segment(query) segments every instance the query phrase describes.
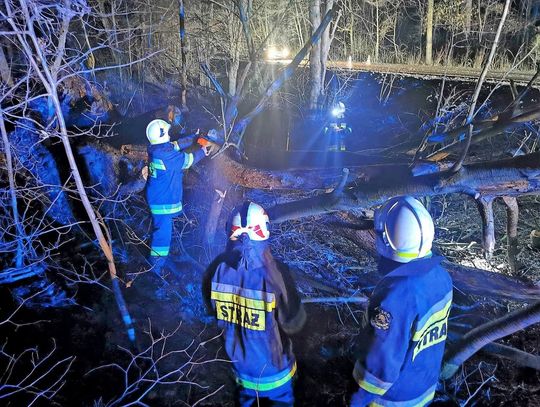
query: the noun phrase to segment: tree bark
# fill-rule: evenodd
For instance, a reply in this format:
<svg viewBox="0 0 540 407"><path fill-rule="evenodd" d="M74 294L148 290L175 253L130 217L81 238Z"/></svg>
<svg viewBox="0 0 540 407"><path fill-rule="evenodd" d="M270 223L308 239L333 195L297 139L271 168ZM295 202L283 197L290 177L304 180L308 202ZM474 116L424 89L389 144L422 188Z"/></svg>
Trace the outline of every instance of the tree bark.
<svg viewBox="0 0 540 407"><path fill-rule="evenodd" d="M481 197L476 200L481 217L482 221L482 244L484 251L485 256L488 260L492 258L493 253L495 246L495 230L494 226L493 203L493 197Z"/></svg>
<svg viewBox="0 0 540 407"><path fill-rule="evenodd" d="M0 43L0 77L5 84L10 87L14 85L11 73L11 69L5 55L3 46Z"/></svg>
<svg viewBox="0 0 540 407"><path fill-rule="evenodd" d="M434 4L434 0L428 0L427 9L427 13L426 36L426 49L425 62L428 66L433 64L432 52L433 34L433 22Z"/></svg>
<svg viewBox="0 0 540 407"><path fill-rule="evenodd" d="M330 26L329 24L323 32L321 39L320 44L321 53L320 51L321 65L321 97L325 92L325 80L327 68L326 66L329 54L330 47L334 36L335 29L337 25L339 18L339 14L338 17L334 23L332 33L330 31ZM334 4L334 0L325 0L325 15L332 9Z"/></svg>
<svg viewBox="0 0 540 407"><path fill-rule="evenodd" d="M506 207L507 219L507 254L509 263L512 270L515 274L519 269L519 265L517 261L518 247L517 229L519 214L519 209L516 197L509 197L503 196L502 198Z"/></svg>
<svg viewBox="0 0 540 407"><path fill-rule="evenodd" d="M319 109L319 98L322 92L322 82L321 47L321 41L316 41L310 49L309 66L311 86L309 100L309 109L315 111ZM309 17L312 29L312 36L321 24L321 12L320 10L321 4L320 0L310 0ZM322 34L323 36L326 31L326 27Z"/></svg>
<svg viewBox="0 0 540 407"><path fill-rule="evenodd" d="M185 24L185 15L184 0L179 0L179 33L180 39L181 61L182 64L181 69L181 84L182 88L181 99L182 106L184 109L187 108L187 53L188 53L186 41Z"/></svg>

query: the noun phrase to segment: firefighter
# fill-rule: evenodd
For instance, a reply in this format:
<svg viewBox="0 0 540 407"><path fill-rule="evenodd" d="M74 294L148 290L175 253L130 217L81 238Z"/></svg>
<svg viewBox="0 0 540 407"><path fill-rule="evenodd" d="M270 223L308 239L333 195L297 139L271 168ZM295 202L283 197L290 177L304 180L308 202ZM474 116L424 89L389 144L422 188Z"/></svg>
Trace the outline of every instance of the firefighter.
<svg viewBox="0 0 540 407"><path fill-rule="evenodd" d="M448 316L452 302L452 280L440 264L443 258L431 255L434 226L430 215L420 202L411 197L397 197L388 201L375 215L376 247L380 256L379 270L384 276L375 288L369 302L365 329L362 354L355 364L353 375L360 388L352 397L351 406L375 405L380 406L426 406L433 399L439 375L448 329Z"/></svg>
<svg viewBox="0 0 540 407"><path fill-rule="evenodd" d="M346 139L352 132L352 130L345 121L345 104L342 102L338 102L331 111L332 121L325 127L324 132L328 139L329 147L329 151L346 151Z"/></svg>
<svg viewBox="0 0 540 407"><path fill-rule="evenodd" d="M206 145L191 153L182 151L178 143L171 143L169 134L170 124L163 120L157 119L150 122L146 129L146 135L150 143L148 147L148 174L146 188L146 196L152 218L152 226L150 259L155 273L160 274L165 261L169 253L172 235L173 218L182 212L182 195L183 191L182 182L183 171L189 168L210 153L210 146Z"/></svg>
<svg viewBox="0 0 540 407"><path fill-rule="evenodd" d="M239 387L239 401L241 406L249 406L261 399L267 399L274 405L293 405L294 399L292 381L296 371L296 363L289 334L297 333L305 323L306 315L287 265L273 259L269 246L268 216L260 205L247 201L241 207L234 210L227 227L229 238L226 250L213 261L206 271L203 281L203 295L209 313L216 317L218 325L223 331L223 338L226 352L232 362L233 368Z"/></svg>

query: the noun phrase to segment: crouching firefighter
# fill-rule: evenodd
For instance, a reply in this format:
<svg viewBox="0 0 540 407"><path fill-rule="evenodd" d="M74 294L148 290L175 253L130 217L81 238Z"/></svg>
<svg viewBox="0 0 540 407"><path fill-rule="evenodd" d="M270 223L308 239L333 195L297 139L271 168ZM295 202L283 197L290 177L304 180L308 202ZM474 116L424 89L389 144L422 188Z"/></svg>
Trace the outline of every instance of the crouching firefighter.
<svg viewBox="0 0 540 407"><path fill-rule="evenodd" d="M183 171L195 164L210 153L210 146L202 147L191 153L182 151L178 143L171 143L169 134L170 124L163 120L157 119L150 122L146 129L146 134L150 144L148 148L148 174L146 186L146 196L152 218L152 225L150 259L155 273L159 274L169 253L172 238L173 218L182 212L182 198L183 190L182 183Z"/></svg>
<svg viewBox="0 0 540 407"><path fill-rule="evenodd" d="M355 365L353 375L360 388L353 396L351 406L426 406L432 401L438 380L448 329L448 317L452 302L452 282L450 276L441 266L442 257L432 257L431 250L434 233L434 226L430 215L420 202L411 197L398 197L390 200L375 213L376 248L380 257L378 266L380 273L384 276L375 288L369 302L366 325L361 342L363 349Z"/></svg>
<svg viewBox="0 0 540 407"><path fill-rule="evenodd" d="M291 341L287 335L298 332L304 324L306 316L293 280L287 266L274 259L269 248L268 216L262 207L252 202L246 202L241 207L234 210L228 224L229 239L226 250L213 261L206 271L203 281L203 295L209 312L216 317L218 325L223 331L223 338L226 352L232 363L239 388L239 402L241 406L249 406L261 399L267 399L274 405L293 405L294 400L292 380L297 368Z"/></svg>

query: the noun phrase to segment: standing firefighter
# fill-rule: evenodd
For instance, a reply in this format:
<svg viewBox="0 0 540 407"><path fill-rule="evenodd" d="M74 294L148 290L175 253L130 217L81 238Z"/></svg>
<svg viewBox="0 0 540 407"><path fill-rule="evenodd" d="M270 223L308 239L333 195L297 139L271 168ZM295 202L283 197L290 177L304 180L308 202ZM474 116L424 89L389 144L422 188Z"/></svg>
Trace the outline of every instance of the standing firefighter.
<svg viewBox="0 0 540 407"><path fill-rule="evenodd" d="M150 257L154 267L153 271L159 274L169 253L172 235L173 218L182 212L182 199L183 189L182 184L183 170L187 169L209 154L209 147L203 147L191 153L182 152L177 143L171 143L169 134L170 124L163 120L157 119L150 122L146 129L146 134L150 144L148 148L149 170L146 188L146 195L153 221L152 229Z"/></svg>
<svg viewBox="0 0 540 407"><path fill-rule="evenodd" d="M346 140L352 132L351 128L345 121L345 104L342 102L338 102L333 108L331 112L332 120L324 129L325 134L328 139L328 151L346 151Z"/></svg>
<svg viewBox="0 0 540 407"><path fill-rule="evenodd" d="M388 201L375 215L376 246L380 256L379 271L385 276L377 285L369 302L363 355L357 360L353 374L361 389L352 398L352 406L376 405L381 406L426 406L433 399L439 375L448 329L448 317L452 301L452 282L450 276L440 265L442 257L431 257L431 248L434 235L434 226L430 215L420 202L411 197L398 197Z"/></svg>
<svg viewBox="0 0 540 407"><path fill-rule="evenodd" d="M229 240L226 251L217 257L206 271L203 283L203 294L209 312L217 318L218 326L223 329L223 337L227 354L232 362L239 386L240 406L250 406L260 398L269 399L275 405L293 405L294 401L292 379L296 371L296 364L291 342L287 335L298 332L304 324L306 316L293 280L286 265L274 260L267 241L269 237L268 217L263 208L257 204L247 201L242 207L234 211L228 226Z"/></svg>

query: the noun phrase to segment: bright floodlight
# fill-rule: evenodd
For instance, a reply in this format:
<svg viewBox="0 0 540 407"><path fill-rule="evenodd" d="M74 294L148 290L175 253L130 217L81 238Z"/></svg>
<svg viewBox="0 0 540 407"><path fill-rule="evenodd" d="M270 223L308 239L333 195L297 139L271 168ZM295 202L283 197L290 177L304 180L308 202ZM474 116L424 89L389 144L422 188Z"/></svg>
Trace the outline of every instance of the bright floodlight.
<svg viewBox="0 0 540 407"><path fill-rule="evenodd" d="M337 117L342 117L345 112L345 107L344 103L340 102L334 106L331 112L332 116Z"/></svg>
<svg viewBox="0 0 540 407"><path fill-rule="evenodd" d="M275 60L284 59L288 57L289 55L289 51L288 47L279 48L275 46L269 46L266 50L266 59L269 60Z"/></svg>

